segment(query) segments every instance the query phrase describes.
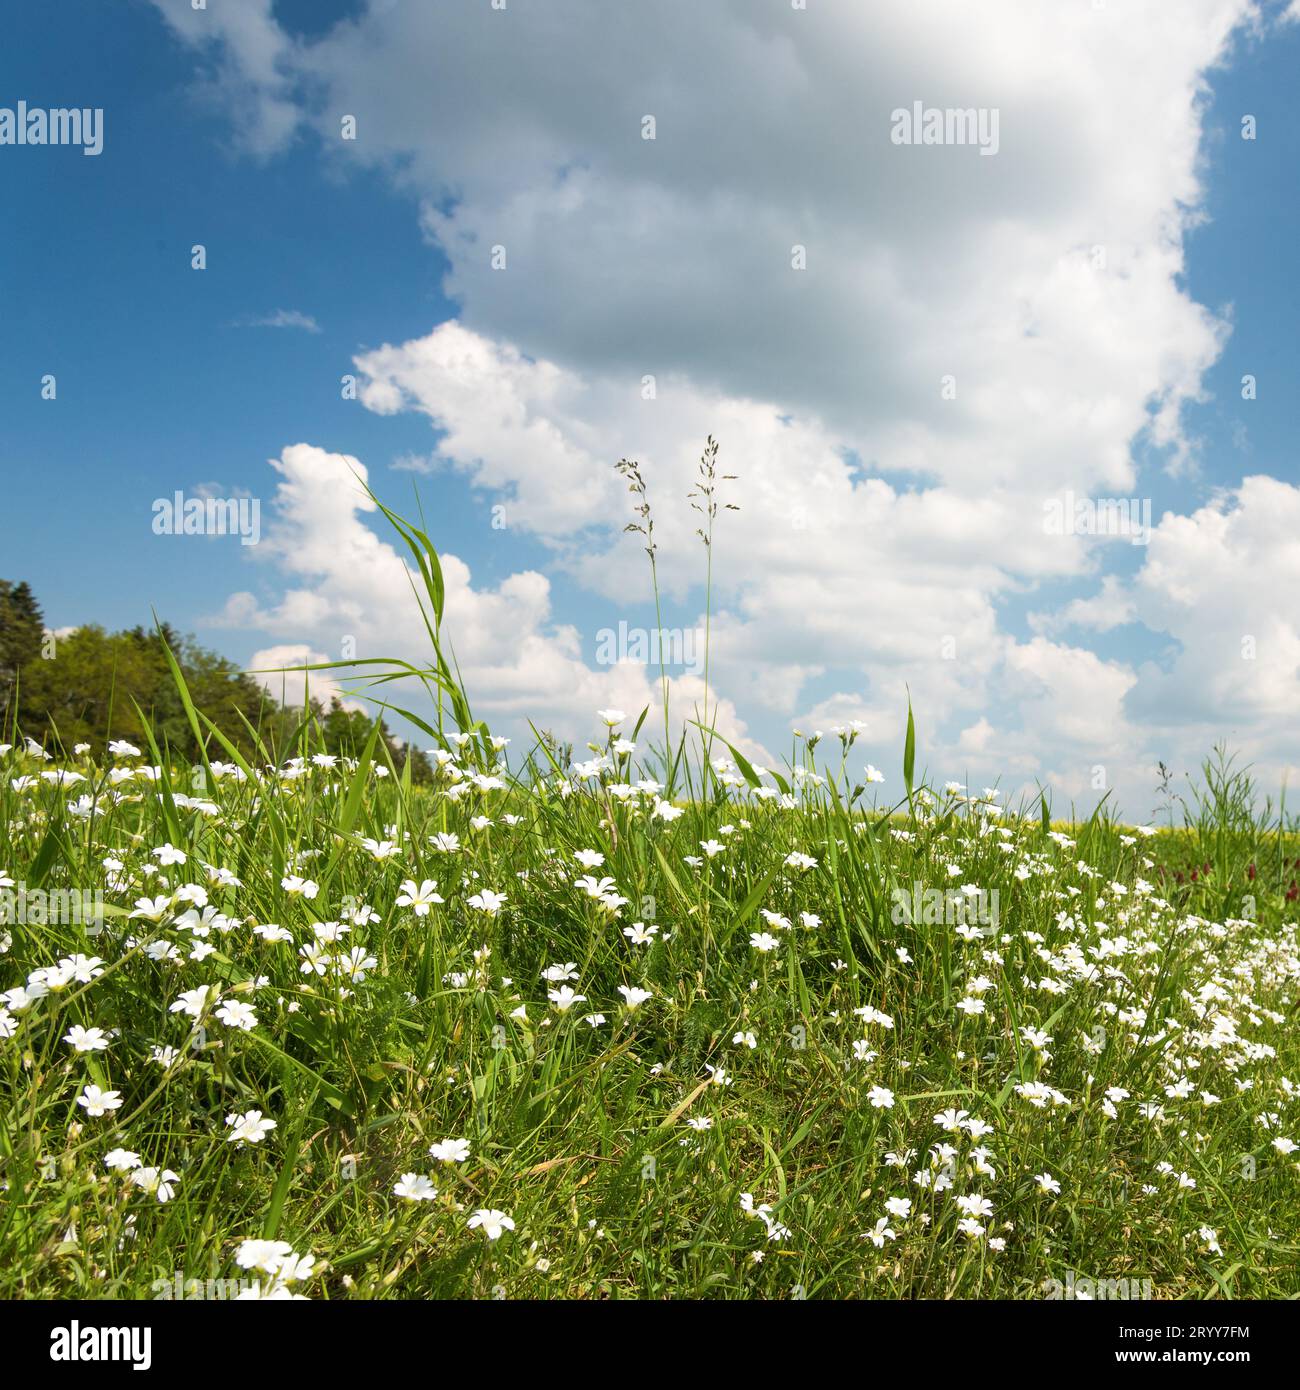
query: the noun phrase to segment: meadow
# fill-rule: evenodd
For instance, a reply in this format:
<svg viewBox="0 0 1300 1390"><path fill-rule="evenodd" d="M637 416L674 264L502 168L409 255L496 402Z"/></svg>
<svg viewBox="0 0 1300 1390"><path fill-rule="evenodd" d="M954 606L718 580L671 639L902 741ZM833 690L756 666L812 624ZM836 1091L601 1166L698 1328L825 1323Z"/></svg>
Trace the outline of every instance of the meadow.
<svg viewBox="0 0 1300 1390"><path fill-rule="evenodd" d="M0 1296L58 1298L1283 1298L1298 1292L1297 840L1290 822L1229 758L1212 758L1156 826L1125 826L1103 806L1085 820L1054 819L1047 798L1008 808L998 791L920 776L911 711L899 788L861 762L854 727L797 738L781 768L755 767L702 722L655 749L644 712L600 711L579 757L547 737L513 749L474 719L443 655L437 554L414 527L403 532L425 582L436 661L421 673L399 663L374 679L425 679L438 703L432 786L416 785L376 727L354 756L326 752L309 717L287 744L246 757L178 686L203 757L185 765L152 737L52 750L14 735L0 749Z"/></svg>
<svg viewBox="0 0 1300 1390"><path fill-rule="evenodd" d="M271 769L212 761L183 792L168 767L119 744L107 769L83 755L55 767L21 745L5 751L0 816L7 923L2 929L0 1290L7 1296L155 1298L192 1280L234 1280L245 1294L327 1297L1042 1297L1097 1281L1148 1280L1153 1298L1293 1295L1297 1247L1294 841L1241 814L1242 776L1229 773L1189 826L1141 834L1104 818L1064 828L1002 810L993 791L915 787L908 805L863 806L839 771L854 738L832 736L828 771L810 747L786 777L715 754L709 787L671 803L640 769L615 711L596 754L566 768L507 775L489 738L453 736L433 789L412 788L373 745L353 761L303 750ZM92 886L101 906L84 921L41 921L44 895Z"/></svg>

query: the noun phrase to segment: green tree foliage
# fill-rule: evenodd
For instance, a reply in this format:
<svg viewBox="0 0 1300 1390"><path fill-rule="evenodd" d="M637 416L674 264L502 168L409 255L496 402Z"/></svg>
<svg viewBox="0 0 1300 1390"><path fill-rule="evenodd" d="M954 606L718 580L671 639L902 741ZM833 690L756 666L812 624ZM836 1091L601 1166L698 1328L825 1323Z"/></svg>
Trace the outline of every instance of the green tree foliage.
<svg viewBox="0 0 1300 1390"><path fill-rule="evenodd" d="M0 709L7 710L11 703L21 669L40 655L44 629L43 614L27 582L15 584L0 579Z"/></svg>

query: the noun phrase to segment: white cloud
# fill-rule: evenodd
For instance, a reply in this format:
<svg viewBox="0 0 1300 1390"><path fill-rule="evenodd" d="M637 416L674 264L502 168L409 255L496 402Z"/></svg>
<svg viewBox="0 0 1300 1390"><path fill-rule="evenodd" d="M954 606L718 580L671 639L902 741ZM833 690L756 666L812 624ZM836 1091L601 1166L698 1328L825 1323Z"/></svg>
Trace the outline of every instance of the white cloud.
<svg viewBox="0 0 1300 1390"><path fill-rule="evenodd" d="M331 165L377 168L421 202L424 231L446 257L458 320L357 357L366 409L423 412L437 433L429 456L400 466L462 476L503 503L509 526L542 541L559 573L611 604L642 602L648 592L637 538L619 536L630 502L610 466L622 454L640 459L650 483L663 581L677 603L698 605L703 557L685 499L705 435L717 436L742 510L719 518L712 675L764 729L866 717L885 748L898 738L909 691L927 732L929 763L945 774L944 759L1087 798L1099 763L1125 804L1146 799L1159 744L1189 750L1225 721L1259 744L1294 690L1293 625L1259 572L1290 554L1265 512L1291 503L1263 478L1187 517L1164 518L1134 584L1105 569L1115 557L1085 537L1046 535L1042 504L1068 488L1081 495L1141 493L1134 442L1147 439L1186 473L1197 458L1181 419L1229 330L1184 289L1183 233L1201 217L1201 123L1207 73L1260 13L1251 0L1184 0L1176 26L1157 0L1096 8L950 1L886 7L822 0L804 10L744 3L429 7L377 5L307 45L276 28L268 0L200 22L158 0L244 109L242 137L263 154L309 128ZM417 649L400 560L366 525L371 508L349 482L357 461L298 444L279 458L281 527L263 545L289 586L271 605L236 594L226 616L327 650L354 631L367 651ZM642 668L590 669L584 632L555 616L548 578L526 570L483 588L447 554L448 613L468 681L501 716L577 722L600 703L638 708L654 691ZM998 109L1000 151L891 145L890 113L913 103ZM1009 631L1002 607L1047 580L1076 584L1060 611L1034 611L1027 641ZM1075 642L1137 623L1151 629L1156 659L1102 656ZM1225 668L1222 645L1248 620L1273 665ZM340 114L356 116L357 140L340 140ZM790 268L795 244L806 247L807 270Z"/></svg>
<svg viewBox="0 0 1300 1390"><path fill-rule="evenodd" d="M1030 615L1029 622L1034 631L1041 634L1057 633L1073 627L1101 632L1106 632L1133 621L1136 615L1135 605L1127 593L1124 584L1116 575L1106 575L1103 580L1100 590L1091 596L1073 599L1057 611L1036 612Z"/></svg>
<svg viewBox="0 0 1300 1390"><path fill-rule="evenodd" d="M1129 441L1150 419L1155 440L1184 450L1178 411L1217 352L1224 328L1180 289L1182 229L1197 218L1198 104L1205 70L1221 56L1234 27L1254 11L1248 0L1190 0L1177 27L1156 2L1103 8L943 2L878 8L826 0L806 11L738 3L601 6L557 0L544 8L384 7L292 54L288 66L327 95L307 111L329 158L380 167L424 200L424 227L450 261L449 287L469 328L567 368L622 378L631 394L645 373L681 373L706 392L768 400L824 421L884 468L920 471L968 494L984 487L1130 485ZM890 142L891 111L913 102L998 109L1002 149L990 160L971 148L897 147ZM357 114L357 140L338 139L338 112ZM791 269L793 246L807 247L807 271ZM956 377L957 400L941 400L940 380ZM656 117L656 140L641 139L644 115ZM506 270L492 268L492 247L505 247Z"/></svg>
<svg viewBox="0 0 1300 1390"><path fill-rule="evenodd" d="M325 671L302 671L304 667L328 663L331 659L327 654L313 649L306 643L284 643L260 649L253 653L247 668L257 682L279 702L288 706L302 706L305 694L326 704L338 697L349 709L362 707L359 702L349 698L332 673Z"/></svg>
<svg viewBox="0 0 1300 1390"><path fill-rule="evenodd" d="M314 317L297 310L278 309L273 313L260 316L251 316L237 321L233 326L243 327L296 328L314 334L319 334L322 330Z"/></svg>
<svg viewBox="0 0 1300 1390"><path fill-rule="evenodd" d="M275 634L287 639L257 652L249 665L276 668L352 658L397 657L421 666L432 662L432 650L412 591L421 592L418 572L366 523L377 510L363 488L369 475L358 459L298 443L268 462L280 475L259 557L273 567L274 602L265 604L248 591L233 594L210 623ZM475 587L468 565L446 549L439 554L446 592L444 641L459 667L476 714L526 739L529 721L580 742L593 735L594 711L611 705L635 712L660 700L656 673L629 661L594 670L582 661L578 632L553 618L549 580L532 570L513 573L492 588ZM703 681L687 674L671 682L675 737L704 697ZM751 738L729 700L718 704L718 731L756 758L768 758L766 750ZM406 680L375 692L376 697L428 716L430 705L418 683ZM362 693L339 673L311 673L312 690L326 698L337 690ZM284 686L292 699L301 689L302 677L262 676L263 682L279 696ZM648 736L655 737L657 725L648 719Z"/></svg>
<svg viewBox="0 0 1300 1390"><path fill-rule="evenodd" d="M826 0L808 8L668 0L628 7L553 0L545 6L375 6L311 44L293 43L274 25L269 0L196 18L180 0L158 0L176 30L217 60L234 105L263 136L309 124L330 161L381 168L423 200L424 227L450 261L448 284L468 328L570 369L611 375L633 392L644 373L686 375L700 390L766 400L824 421L882 467L934 475L965 495L990 487L1129 486L1131 438L1149 422L1156 441L1185 450L1178 413L1218 351L1224 328L1180 289L1182 229L1197 219L1199 110L1205 71L1224 55L1234 29L1257 12L1251 0L1185 0L1176 26L1157 0L1100 8L950 0L885 7ZM892 145L891 111L915 102L998 109L1002 148L994 159L969 148ZM356 139L340 138L340 114L356 116ZM807 270L791 269L793 246L807 247ZM941 399L940 380L956 377L957 399ZM641 139L645 115L656 117L656 139ZM493 269L492 247L505 247L506 269ZM285 113L294 93L302 103L295 123Z"/></svg>
<svg viewBox="0 0 1300 1390"><path fill-rule="evenodd" d="M1138 616L1149 627L1169 634L1180 650L1167 668L1145 665L1135 703L1143 718L1185 726L1184 738L1208 742L1232 734L1250 751L1280 768L1295 760L1294 721L1300 702L1300 620L1294 604L1300 581L1300 488L1259 474L1245 478L1239 488L1220 495L1190 516L1167 514L1153 532L1148 557L1132 588Z"/></svg>
<svg viewBox="0 0 1300 1390"><path fill-rule="evenodd" d="M242 0L236 5L214 3L197 10L190 0L154 0L174 35L212 61L197 85L195 94L208 101L221 104L233 122L240 148L256 156L267 157L283 149L301 123L301 113L295 99L295 80L286 70L292 56L292 46L274 19L274 0Z"/></svg>

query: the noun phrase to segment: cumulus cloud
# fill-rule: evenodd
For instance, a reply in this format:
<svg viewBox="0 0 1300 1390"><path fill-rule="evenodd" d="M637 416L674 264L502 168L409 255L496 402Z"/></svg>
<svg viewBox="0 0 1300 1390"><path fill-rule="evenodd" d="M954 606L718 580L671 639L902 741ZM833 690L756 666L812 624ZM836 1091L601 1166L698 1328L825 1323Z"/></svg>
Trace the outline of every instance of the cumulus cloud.
<svg viewBox="0 0 1300 1390"><path fill-rule="evenodd" d="M1224 54L1234 28L1255 12L1250 0L1192 0L1177 27L1156 2L1105 8L939 3L877 7L827 0L806 10L733 1L703 8L680 0L627 7L559 0L542 8L377 6L313 44L281 50L280 64L320 96L302 109L329 159L380 168L423 200L423 226L450 263L447 284L469 328L571 368L618 372L631 389L644 374L677 371L718 394L774 400L848 433L879 466L936 475L959 490L1059 481L1124 488L1133 478L1128 443L1143 428L1180 458L1188 449L1178 414L1218 350L1225 327L1181 291L1181 232L1198 217L1198 107L1206 70ZM998 110L1001 142L995 159L963 147L899 147L890 141L892 111L913 104ZM339 140L338 112L356 114L357 139Z"/></svg>
<svg viewBox="0 0 1300 1390"><path fill-rule="evenodd" d="M349 708L364 708L361 702L352 699L329 671L304 671L305 667L329 663L331 659L327 654L313 649L306 643L283 643L254 651L247 668L262 687L285 706L301 706L307 696L327 703L337 698Z"/></svg>
<svg viewBox="0 0 1300 1390"><path fill-rule="evenodd" d="M268 463L280 475L259 557L272 568L269 603L248 590L232 594L209 623L268 633L286 639L255 653L250 666L274 670L330 661L397 657L422 667L434 659L416 597L422 592L418 571L367 523L377 510L365 488L369 472L356 458L297 443ZM469 566L445 548L440 556L446 595L444 642L462 676L477 715L526 737L529 722L580 742L591 736L594 710L614 706L636 712L659 701L657 673L629 659L594 669L583 660L578 631L553 616L549 580L535 571L517 571L493 586L475 586ZM720 732L753 757L768 758L767 750L751 738L732 701L708 699ZM676 705L674 738L705 698L700 677L681 673L671 682L670 701ZM384 687L370 696L429 715L426 691L415 680ZM312 690L326 698L335 693L365 696L365 683L348 681L346 673L316 672L310 676ZM266 688L293 699L301 691L302 676L261 675Z"/></svg>
<svg viewBox="0 0 1300 1390"><path fill-rule="evenodd" d="M663 582L688 623L698 624L702 558L686 497L705 435L718 437L741 511L723 515L715 553L714 677L764 730L865 716L882 750L898 737L909 692L927 722L930 757L1087 797L1100 764L1128 804L1148 798L1154 760L1171 740L1184 751L1226 723L1260 749L1294 685L1294 630L1260 570L1294 552L1266 514L1289 515L1285 485L1260 477L1190 515L1164 517L1133 581L1095 539L1047 534L1043 503L1062 494L1140 495L1139 445L1151 445L1169 470L1195 473L1196 445L1183 420L1230 328L1185 289L1183 236L1202 216L1201 128L1207 76L1262 14L1253 0L1184 0L1177 25L1157 0L1096 8L934 0L924 5L698 3L372 6L309 43L287 37L267 0L194 18L182 0L154 0L232 104L238 136L260 156L310 137L331 167L378 169L415 200L460 312L425 335L358 355L361 405L375 413L421 412L433 429L430 453L399 465L484 488L551 557L548 570L609 603L645 600L643 555L620 531L630 502L609 464L622 455L640 458L652 489ZM269 601L234 595L225 616L324 649L358 630L371 651L420 639L407 617L405 566L373 532L355 461L297 444L279 457L281 521L267 541L284 590ZM589 632L555 614L550 579L530 569L481 586L454 552L444 559L458 652L501 716L575 719L600 703L638 707L654 686L642 667L591 669ZM892 113L913 104L997 110L999 151L893 144ZM1087 641L1123 630L1149 633L1147 650L1102 657ZM1258 641L1250 671L1224 663L1231 634ZM1032 602L1046 581L1074 583L1062 606ZM1018 636L1005 611L1026 598L1031 618ZM340 139L341 115L355 116L356 139Z"/></svg>
<svg viewBox="0 0 1300 1390"><path fill-rule="evenodd" d="M1020 644L998 624L998 601L1038 578L1087 573L1091 555L1086 537L1049 534L1040 513L1030 527L996 494L967 499L944 485L904 488L867 474L854 460L846 440L819 424L788 419L775 404L713 396L672 380L672 410L653 400L630 414L621 387L606 377L577 377L448 323L420 340L358 356L362 402L381 410L414 409L427 414L439 432L434 456L481 486L513 492L507 515L553 545L556 563L611 600L646 597L642 551L610 523L609 486L621 487L607 461L631 438L652 490L661 571L668 583L701 576L704 559L688 500L703 436L710 425L726 442L720 466L743 473L722 495L736 498L741 510L720 514L713 567L720 606L712 621L713 674L726 694L745 691L745 707L811 731L861 718L871 729L862 746L875 758L894 753L910 698L925 715L931 759L977 759L981 768L1002 770L1017 787L1039 775L1074 795L1088 793L1097 764L1133 783L1141 774L1137 734L1127 726L1122 703L1137 678L1121 665L1041 636ZM1071 623L1100 629L1131 617L1132 602L1108 576L1097 604L1067 611ZM837 672L856 683L829 696L805 698L817 678ZM539 438L546 441L548 468L534 470Z"/></svg>
<svg viewBox="0 0 1300 1390"><path fill-rule="evenodd" d="M805 9L739 0L702 7L687 0L614 7L567 0L532 7L375 5L309 44L292 42L275 25L269 0L197 16L180 0L158 0L174 29L213 59L244 119L262 133L313 128L328 159L382 169L423 200L423 226L449 261L448 286L470 328L571 368L617 370L632 388L644 374L675 371L725 395L773 400L848 432L879 466L937 475L962 492L1026 482L1127 487L1133 475L1128 443L1142 428L1179 455L1187 449L1178 414L1218 349L1224 327L1180 289L1182 231L1198 217L1198 108L1206 71L1224 55L1234 29L1256 13L1251 0L1187 0L1176 26L1156 1L1101 8L950 1L882 7L827 0ZM1002 140L995 159L968 147L896 146L890 140L892 110L912 105L997 109ZM356 116L356 139L340 139L340 112ZM807 269L792 269L794 247L805 248ZM940 394L944 378L956 379L956 399Z"/></svg>
<svg viewBox="0 0 1300 1390"><path fill-rule="evenodd" d="M1031 613L1029 617L1030 626L1036 633L1049 634L1076 628L1106 632L1135 620L1136 608L1121 579L1114 575L1105 575L1099 590L1092 595L1071 600L1061 608Z"/></svg>
<svg viewBox="0 0 1300 1390"><path fill-rule="evenodd" d="M1148 557L1132 588L1139 619L1153 629L1167 634L1177 646L1177 656L1166 665L1144 664L1133 704L1142 719L1184 726L1183 737L1190 744L1230 737L1281 772L1294 763L1294 719L1300 704L1300 624L1294 600L1300 581L1300 487L1259 474L1222 493L1189 516L1167 514L1153 532Z"/></svg>

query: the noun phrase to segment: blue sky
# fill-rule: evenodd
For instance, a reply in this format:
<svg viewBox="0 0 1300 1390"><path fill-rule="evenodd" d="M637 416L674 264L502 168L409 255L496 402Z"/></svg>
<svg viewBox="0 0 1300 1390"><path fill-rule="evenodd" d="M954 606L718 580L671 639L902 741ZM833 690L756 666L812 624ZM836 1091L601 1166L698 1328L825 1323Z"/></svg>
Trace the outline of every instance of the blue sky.
<svg viewBox="0 0 1300 1390"><path fill-rule="evenodd" d="M6 578L30 580L52 626L147 622L150 609L243 662L292 649L325 654L358 626L363 654L418 649L390 594L330 566L374 520L325 497L347 485L334 458L354 456L388 504L409 511L417 481L436 544L459 560L449 616L485 713L517 731L525 713L581 738L598 704L635 703L656 673L600 670L593 654L601 626L651 621L644 576L608 466L622 453L648 456L652 493L663 497L670 624L689 626L702 614L701 561L680 496L709 428L739 477L740 528L719 538L718 677L728 731L754 753L779 757L791 730L863 718L866 755L893 772L906 688L916 692L936 772L1018 787L1041 779L1086 804L1095 765L1140 817L1155 757L1191 765L1215 738L1229 738L1278 782L1297 760L1284 712L1295 709L1294 518L1300 143L1292 105L1300 30L1276 5L1194 0L1204 37L1171 42L1158 6L1110 4L1118 28L1063 57L1070 37L993 7L973 43L1006 54L999 23L1024 47L973 82L962 76L960 35L902 5L790 15L785 6L721 5L691 38L729 104L692 85L680 34L693 12L667 0L624 22L591 6L386 5L165 0L108 7L86 1L12 15L0 65L0 105L103 107L105 150L0 147L0 393ZM1048 550L1026 519L1064 486L1081 496L1149 498L1158 533L1146 547L1111 541ZM1003 148L986 166L971 150L889 150L887 109L949 93L955 103L1001 107ZM205 485L262 499L270 542L153 535L152 500ZM930 403L948 351L962 384L997 363L955 422ZM794 137L745 111L764 61ZM1069 259L1106 242L1114 275L1099 300ZM859 161L811 89L857 104ZM1002 312L1040 344L1023 362L1005 349ZM1245 683L1229 657L1240 633L1263 644ZM495 236L514 257L505 277L484 269ZM320 451L274 471L266 462L299 443ZM327 498L318 511L275 491L286 483ZM787 248L808 244L810 277L792 277ZM647 147L634 127L653 108L662 133ZM282 310L319 328L255 326ZM1160 438L1134 427L1165 400ZM336 139L341 111L359 121L355 145ZM359 402L339 397L344 372L366 385ZM951 632L958 662L927 656ZM1258 377L1258 400L1241 400L1243 374ZM649 404L637 389L645 372L661 387ZM1258 139L1240 139L1242 114L1256 116ZM40 399L43 374L57 376L57 400Z"/></svg>

